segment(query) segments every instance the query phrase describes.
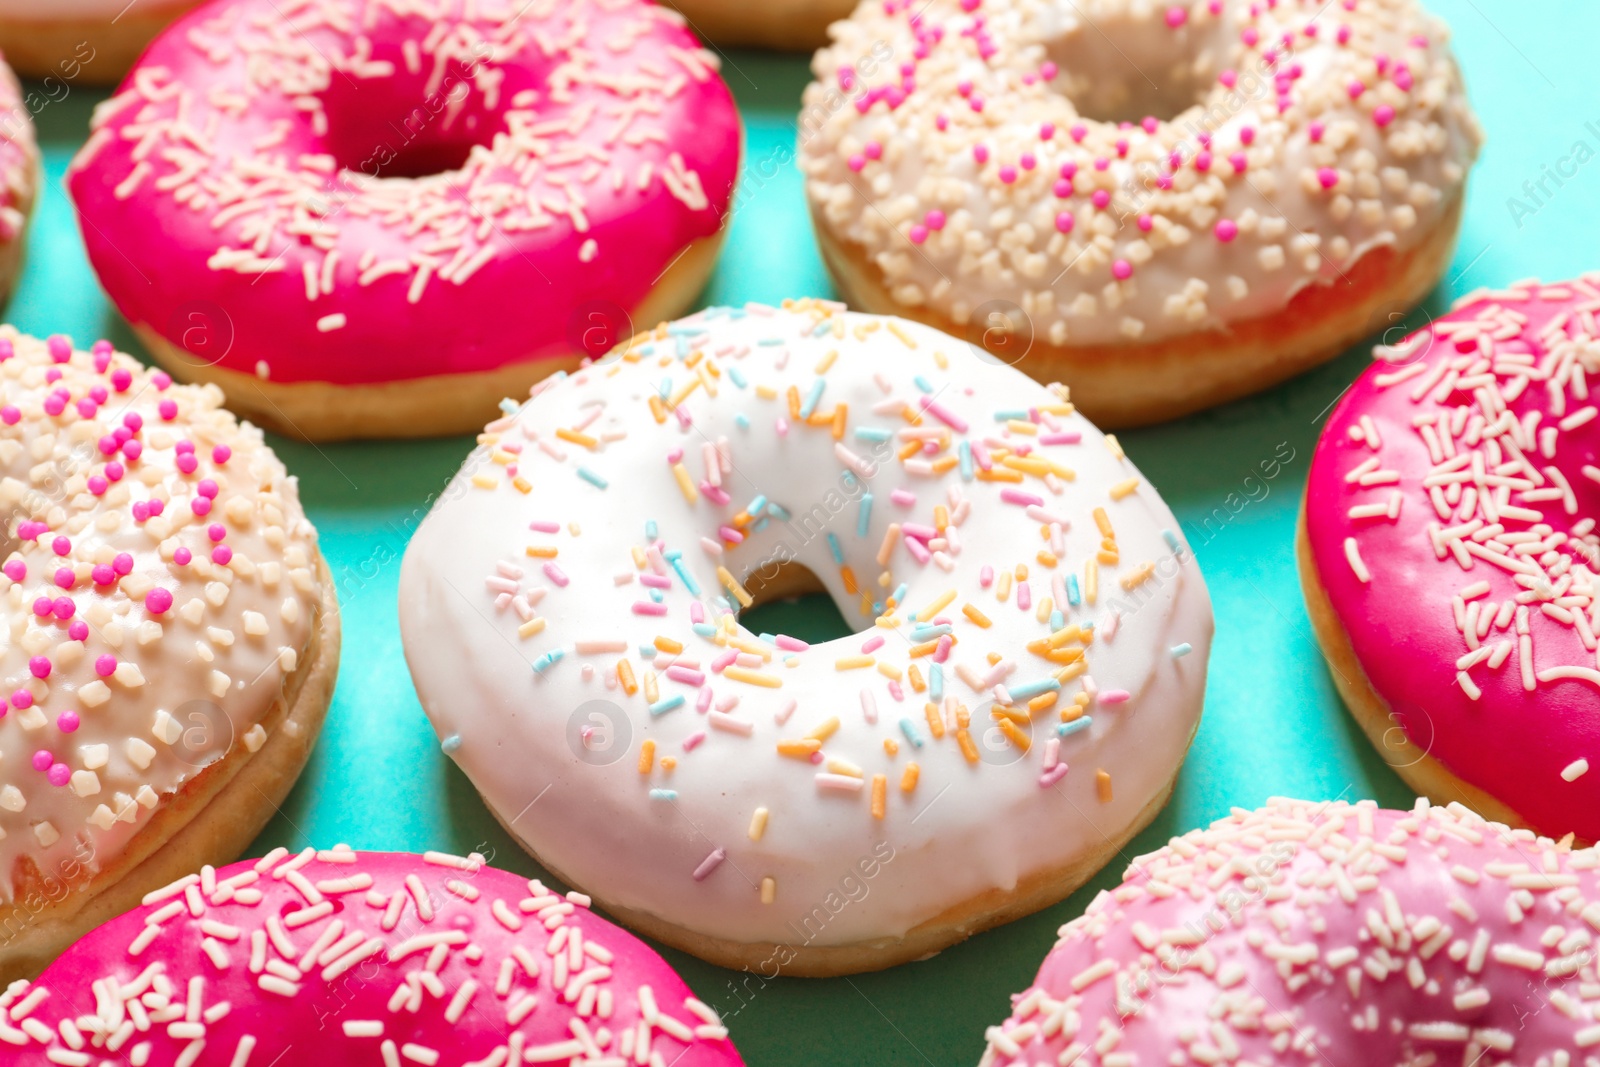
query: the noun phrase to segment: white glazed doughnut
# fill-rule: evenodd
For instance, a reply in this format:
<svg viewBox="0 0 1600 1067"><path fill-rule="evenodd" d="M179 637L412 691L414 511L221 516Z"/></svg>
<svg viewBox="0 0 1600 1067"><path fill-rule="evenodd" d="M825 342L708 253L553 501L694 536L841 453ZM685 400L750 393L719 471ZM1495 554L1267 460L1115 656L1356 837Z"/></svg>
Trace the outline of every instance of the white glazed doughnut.
<svg viewBox="0 0 1600 1067"><path fill-rule="evenodd" d="M493 425L411 543L401 575L401 635L421 700L444 744L500 819L540 860L645 932L718 962L775 973L824 974L870 969L929 954L978 930L1056 901L1095 872L1163 803L1198 722L1212 625L1207 591L1169 511L1116 445L1073 411L1064 389L1043 387L929 327L805 300L779 309L713 310L655 329L598 364L543 386ZM864 632L815 645L740 628L739 605L791 591L803 567Z"/></svg>
<svg viewBox="0 0 1600 1067"><path fill-rule="evenodd" d="M338 661L338 628L331 583L292 480L254 427L236 423L215 387L178 386L100 341L85 353L58 335L41 342L0 326L0 605L6 616L0 635L0 976L33 972L74 938L137 901L141 894L204 862L231 860L266 822L305 762L327 706Z"/></svg>
<svg viewBox="0 0 1600 1067"><path fill-rule="evenodd" d="M816 57L801 119L801 160L818 235L842 293L865 310L906 314L978 341L990 330L1036 379L1066 381L1086 414L1107 427L1171 417L1275 383L1375 331L1374 312L1415 302L1438 280L1453 242L1466 174L1480 140L1443 27L1413 0L1188 0L1170 5L1129 0L889 0L861 5Z"/></svg>

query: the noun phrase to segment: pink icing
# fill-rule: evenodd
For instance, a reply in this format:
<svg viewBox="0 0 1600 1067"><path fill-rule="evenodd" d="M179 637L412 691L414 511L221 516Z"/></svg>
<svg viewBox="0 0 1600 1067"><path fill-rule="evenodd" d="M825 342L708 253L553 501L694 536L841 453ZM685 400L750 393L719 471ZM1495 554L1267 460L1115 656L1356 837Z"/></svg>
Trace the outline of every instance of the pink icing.
<svg viewBox="0 0 1600 1067"><path fill-rule="evenodd" d="M1306 500L1306 527L1318 573L1364 671L1407 735L1457 776L1503 801L1530 825L1548 833L1600 840L1600 700L1595 633L1595 572L1600 570L1600 543L1593 531L1600 504L1596 451L1600 428L1586 378L1600 368L1594 314L1600 307L1600 275L1560 285L1521 284L1505 292L1482 294L1381 355L1334 409L1313 457ZM1352 551L1371 580L1362 581Z"/></svg>
<svg viewBox="0 0 1600 1067"><path fill-rule="evenodd" d="M275 853L188 878L146 898L146 904L96 929L50 966L35 984L16 983L0 997L0 1037L15 1067L82 1062L170 1064L393 1063L494 1067L628 1056L627 1063L736 1067L742 1062L715 1016L651 948L590 912L585 897L555 895L538 883L482 865L481 858L351 852L342 846L330 852ZM204 1058L180 1059L203 1039ZM641 1039L649 1042L644 1059L634 1058ZM126 1005L137 994L142 1012Z"/></svg>
<svg viewBox="0 0 1600 1067"><path fill-rule="evenodd" d="M1600 925L1600 852L1565 850L1549 839L1491 824L1459 807L1387 811L1373 805L1279 800L1256 812L1241 812L1136 861L1122 887L1097 897L1084 916L1066 925L1030 988L1013 999L1013 1017L991 1030L984 1066L1057 1064L1139 1067L1173 1064L1470 1064L1491 1067L1592 1063L1600 1032L1594 1020L1594 929Z"/></svg>
<svg viewBox="0 0 1600 1067"><path fill-rule="evenodd" d="M529 9L521 3L468 5L476 14L438 20L380 0L334 0L297 6L292 28L276 0L205 6L177 22L152 45L113 99L102 105L69 177L90 259L122 314L191 352L197 362L283 381L323 380L347 385L492 369L514 362L572 353L596 304L607 322L635 309L690 241L716 233L729 209L740 154L737 112L716 65L674 14L641 0Z"/></svg>

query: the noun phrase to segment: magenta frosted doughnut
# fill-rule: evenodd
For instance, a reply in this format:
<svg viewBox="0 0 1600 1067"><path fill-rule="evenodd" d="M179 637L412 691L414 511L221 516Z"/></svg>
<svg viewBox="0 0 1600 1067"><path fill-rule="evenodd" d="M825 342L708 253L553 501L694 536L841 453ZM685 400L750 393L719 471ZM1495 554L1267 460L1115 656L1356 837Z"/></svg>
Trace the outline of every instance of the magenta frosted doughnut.
<svg viewBox="0 0 1600 1067"><path fill-rule="evenodd" d="M1467 297L1449 314L1379 355L1333 411L1313 456L1306 499L1305 530L1311 567L1360 670L1346 681L1368 685L1381 704L1371 712L1385 729L1399 726L1419 754L1400 761L1400 771L1434 797L1462 795L1436 783L1438 770L1497 801L1528 826L1558 836L1574 831L1586 841L1600 838L1600 748L1600 672L1597 667L1595 572L1599 571L1600 423L1588 379L1600 366L1600 274L1557 285L1528 282Z"/></svg>
<svg viewBox="0 0 1600 1067"><path fill-rule="evenodd" d="M294 1062L324 1067L354 1064L418 1067L507 1067L529 1063L623 1063L657 1067L738 1067L742 1062L717 1017L650 947L593 914L580 894L557 895L539 883L486 866L482 857L354 852L337 845L333 850L275 851L264 858L188 875L82 939L32 984L17 982L0 995L0 1039L7 1063L20 1067L131 1064L152 1067L266 1067Z"/></svg>
<svg viewBox="0 0 1600 1067"><path fill-rule="evenodd" d="M1011 1018L990 1030L983 1066L1163 1067L1170 1064L1286 1065L1471 1064L1480 1067L1585 1067L1596 1062L1594 930L1600 925L1600 856L1483 820L1462 807L1433 808L1423 799L1412 812L1381 810L1374 803L1275 801L1192 832L1134 863L1123 885L1096 898L1085 915L1064 926L1031 987L1014 998Z"/></svg>
<svg viewBox="0 0 1600 1067"><path fill-rule="evenodd" d="M321 383L395 407L394 382L419 385L419 423L453 396L430 390L430 380L479 375L496 384L450 427L480 426L507 388L495 375L522 367L521 387L578 355L585 310L599 304L614 339L662 283L678 304L691 299L699 281L667 273L695 242L718 236L728 209L740 154L738 117L714 56L701 49L678 15L642 0L539 7L489 1L439 19L409 5L353 0L283 5L275 0L244 0L191 12L157 39L115 95L96 110L91 137L73 163L69 180L91 262L118 308L177 373L229 382L229 371L283 403L270 387ZM230 402L248 406L254 389L230 389Z"/></svg>

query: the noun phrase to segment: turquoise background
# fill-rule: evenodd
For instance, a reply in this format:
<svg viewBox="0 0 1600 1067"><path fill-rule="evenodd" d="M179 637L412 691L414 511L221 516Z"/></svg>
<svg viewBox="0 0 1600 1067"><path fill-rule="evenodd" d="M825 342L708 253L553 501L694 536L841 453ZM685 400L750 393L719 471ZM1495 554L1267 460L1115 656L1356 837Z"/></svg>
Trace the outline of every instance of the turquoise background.
<svg viewBox="0 0 1600 1067"><path fill-rule="evenodd" d="M1536 274L1553 280L1600 266L1600 160L1590 159L1537 205L1521 189L1567 158L1578 141L1600 154L1600 80L1595 76L1600 4L1431 0L1430 7L1451 22L1470 94L1490 140L1472 175L1460 243L1448 276L1422 309L1386 308L1373 321L1373 338L1340 359L1281 388L1174 424L1121 435L1127 451L1167 498L1192 540L1215 602L1217 625L1205 718L1172 803L1123 859L1156 848L1167 838L1274 795L1360 798L1407 806L1412 796L1349 720L1333 689L1306 620L1293 557L1293 525L1311 450L1327 410L1362 367L1372 340L1405 322L1417 324L1468 290ZM344 663L328 725L308 769L257 846L349 843L359 848L481 850L503 867L532 873L533 864L493 822L472 789L439 750L417 703L403 660L396 618L398 563L407 539L471 445L464 439L315 446L278 439L337 579L343 614ZM829 980L782 979L766 983L666 951L700 995L724 1013L741 1052L753 1067L819 1062L895 1065L976 1063L986 1028L1006 1016L1009 995L1027 986L1058 925L1080 913L1092 894L1120 878L1121 861L1069 901L923 961L877 974ZM746 171L727 247L704 298L709 304L833 294L817 254L793 161L794 118L808 74L805 57L731 52L722 71L743 109L747 134ZM105 299L88 267L61 176L102 93L75 88L36 115L50 178L30 237L29 260L8 315L24 332L69 334L83 344L105 335L126 351L141 349ZM844 625L829 604L768 607L791 633L837 634ZM1532 213L1514 217L1510 197L1520 197Z"/></svg>

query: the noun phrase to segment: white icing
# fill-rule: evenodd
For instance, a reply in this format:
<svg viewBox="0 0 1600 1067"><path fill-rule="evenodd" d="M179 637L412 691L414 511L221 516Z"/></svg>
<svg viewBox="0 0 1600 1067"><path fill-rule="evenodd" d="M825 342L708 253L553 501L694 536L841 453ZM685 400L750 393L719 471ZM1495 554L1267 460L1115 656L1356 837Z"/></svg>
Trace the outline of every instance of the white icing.
<svg viewBox="0 0 1600 1067"><path fill-rule="evenodd" d="M1147 485L1114 500L1109 489L1139 475L1114 445L1045 388L924 326L804 302L791 311L706 312L663 329L625 355L542 385L516 413L493 424L407 549L400 589L401 632L421 701L448 750L499 815L532 851L601 899L731 940L838 946L903 933L956 904L1105 847L1173 777L1199 717L1212 624L1207 590L1186 547L1175 555L1162 532L1178 530L1171 512ZM731 604L701 543L762 494L788 511L721 557L743 579L787 552L817 575L859 633L791 654L776 649L760 672L781 678L781 688L764 688L713 674L710 661L726 647L691 630L690 603L699 601L712 624ZM910 658L913 626L874 627L848 592L824 535L831 530L861 585L883 596L876 557L890 522L930 523L954 486L969 502L949 572L894 549L890 589L905 581L904 610L921 610L950 588L959 594L939 616L954 621L944 690L969 708L982 762L968 763L953 733L931 738L921 695L906 686L900 702L876 668L836 671L836 662L881 635L880 661L929 673L929 657ZM1090 509L1104 506L1115 529L1121 563L1101 566L1098 603L1066 609L1065 625L1095 621L1104 632L1087 647L1089 674L1067 680L1055 706L1036 715L1026 756L991 727L989 698L957 678L956 666L987 670L990 650L1019 663L1008 684L1038 681L1057 668L1024 648L1052 631L1035 616L1052 570L1039 563L1040 524L1000 496L1007 487L1036 494L1069 522L1059 572L1078 575L1103 546ZM919 374L974 437L1038 442L995 421L996 410L1032 408L1081 442L1039 448L1077 477L1021 484L907 475L890 440L879 453L855 431L908 427L898 412L872 413L889 398L915 403ZM661 635L681 642L714 691L711 713L697 712L697 687L660 676L660 698L685 697L683 705L652 716L642 692L629 697L615 684L621 658L641 681L651 666L639 653ZM858 793L819 789L816 765L776 754L779 740L800 738L832 715L842 723L821 751L859 767L867 783ZM647 520L701 588L695 598L673 571L662 618L631 613L649 597L631 553L646 546ZM1090 705L1093 726L1059 742L1066 777L1041 788L1047 740L1087 676L1103 691L1128 690L1127 702ZM777 435L790 384L809 397L818 366L836 351L816 412L848 404L846 434L837 444L827 426L795 425ZM690 507L666 461L675 448L697 484L706 480L703 445L729 441L728 505L717 507L701 489ZM681 402L690 422L653 420L646 397L684 387L694 355L717 366L715 397L698 387ZM874 498L866 537L836 444L880 465L867 484ZM1027 563L1034 608L980 587L980 567L1008 568ZM613 730L585 762L576 732L591 711ZM545 628L524 639L514 596L529 596ZM871 777L888 775L886 819L870 814ZM555 438L555 429L582 424L595 450ZM1118 580L1153 562L1156 576L1126 593ZM648 738L657 746L652 774L639 773L640 746ZM578 651L588 641L625 641L627 653ZM908 760L922 768L913 792L899 789ZM1114 799L1101 800L1095 771L1110 772ZM982 630L961 613L970 602L993 623ZM759 841L749 834L758 807L770 813ZM924 743L914 750L898 724L905 716ZM527 545L557 547L550 561L524 555ZM735 696L728 720L713 722L718 701ZM604 491L578 477L579 465L608 482ZM760 902L764 878L775 880L774 903ZM715 848L726 860L695 880ZM570 583L562 587L541 569L552 562ZM915 495L909 508L890 500L897 488ZM558 534L529 530L543 521L562 524ZM675 799L651 799L651 789L676 790ZM879 718L869 723L863 687Z"/></svg>

